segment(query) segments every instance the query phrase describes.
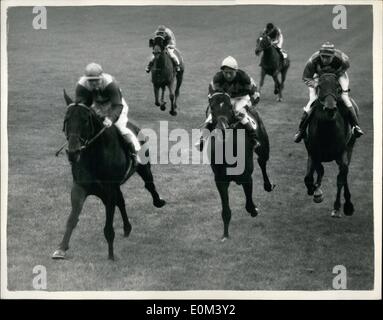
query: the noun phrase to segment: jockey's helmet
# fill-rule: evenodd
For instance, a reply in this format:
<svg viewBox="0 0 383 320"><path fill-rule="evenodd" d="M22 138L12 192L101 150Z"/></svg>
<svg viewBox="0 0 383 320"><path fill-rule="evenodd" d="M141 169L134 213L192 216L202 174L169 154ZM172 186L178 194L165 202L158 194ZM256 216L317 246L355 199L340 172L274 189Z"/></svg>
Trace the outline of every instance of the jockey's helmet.
<svg viewBox="0 0 383 320"><path fill-rule="evenodd" d="M163 25L159 25L157 29L157 31L161 32L165 32L166 31L166 27Z"/></svg>
<svg viewBox="0 0 383 320"><path fill-rule="evenodd" d="M327 41L328 42L323 43L319 51L320 55L323 56L333 56L335 52L335 48L334 44L331 43Z"/></svg>
<svg viewBox="0 0 383 320"><path fill-rule="evenodd" d="M238 70L238 64L236 60L231 56L227 56L222 62L221 66L221 70L225 67L227 67L234 70Z"/></svg>
<svg viewBox="0 0 383 320"><path fill-rule="evenodd" d="M87 80L96 80L100 79L102 72L103 74L103 70L102 67L98 64L93 62L89 64L88 64L85 69L85 75L87 78Z"/></svg>

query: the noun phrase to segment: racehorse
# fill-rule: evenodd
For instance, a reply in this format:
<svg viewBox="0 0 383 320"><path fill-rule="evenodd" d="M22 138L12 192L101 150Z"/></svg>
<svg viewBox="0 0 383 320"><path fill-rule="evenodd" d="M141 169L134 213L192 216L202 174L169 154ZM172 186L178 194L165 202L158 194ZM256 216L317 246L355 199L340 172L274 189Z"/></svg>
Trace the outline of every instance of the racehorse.
<svg viewBox="0 0 383 320"><path fill-rule="evenodd" d="M304 181L307 188L308 195L314 195L314 201L318 203L323 201L323 193L320 188L324 172L322 162L329 162L334 161L337 163L339 170L337 177L337 192L332 213L332 217L341 217L339 212L341 204L340 198L342 189L344 186L344 195L345 201L343 210L345 215L352 215L354 211L354 207L351 201L351 194L349 188L347 179L355 138L352 134L350 126L345 119L347 107L343 105L343 101L340 98L341 89L335 74L327 74L320 75L318 83L318 98L314 104L307 134L304 139L306 149L308 154L307 171ZM317 179L314 185L314 170L317 174ZM357 106L356 110L358 114Z"/></svg>
<svg viewBox="0 0 383 320"><path fill-rule="evenodd" d="M181 72L176 72L174 64L165 47L165 39L161 36L156 36L150 44L153 48L154 61L153 66L151 69L152 80L155 98L155 105L160 107L163 112L166 108L166 103L164 100L165 89L168 88L169 92L169 98L171 102L171 110L168 112L175 117L177 114L177 100L180 92L180 88L182 83L184 70L184 64L181 56L178 50L176 48L174 51L180 62ZM161 101L159 101L159 89L161 89Z"/></svg>
<svg viewBox="0 0 383 320"><path fill-rule="evenodd" d="M282 91L284 87L285 78L290 65L290 61L288 57L284 59L273 44L269 36L262 34L257 40L256 44L255 55L258 56L263 50L263 53L260 64L261 68L260 87L260 91L264 83L264 79L266 74L272 76L274 83L274 94L278 96L277 101L282 101ZM279 80L279 73L281 76L281 80Z"/></svg>
<svg viewBox="0 0 383 320"><path fill-rule="evenodd" d="M59 247L53 254L52 259L64 259L69 246L70 238L73 230L76 226L86 198L90 195L95 195L101 199L106 209L106 220L104 230L104 234L108 244L108 258L114 261L113 242L115 234L113 226L115 207L119 208L123 220L124 236L128 237L132 228L125 207L125 202L120 187L136 171L145 182L145 187L151 194L154 206L159 208L165 205L165 201L160 197L153 182L153 178L150 167L150 163L143 165L139 164L135 165L135 161L122 145L122 138L114 125L107 129L103 126L102 121L92 109L81 103L74 103L64 90L64 95L67 105L63 129L68 142L67 156L71 165L73 180L71 191L71 203L72 209L67 221L65 234ZM140 129L128 122L129 127L137 134Z"/></svg>
<svg viewBox="0 0 383 320"><path fill-rule="evenodd" d="M242 186L246 197L246 211L254 218L259 212L257 207L254 203L252 197L253 184L252 173L254 169L253 156L254 146L243 126L236 121L229 95L225 93L217 92L210 96L209 101L209 107L211 112L213 124L215 128L208 143L211 167L215 177L216 186L220 195L222 206L222 217L224 225L224 229L222 241L229 239L229 225L231 218L231 210L229 204L228 188L231 180ZM264 185L264 189L269 192L273 190L275 186L271 183L267 174L266 165L269 158L269 152L270 150L268 136L262 121L257 111L253 109L252 112L257 124L256 135L261 145L256 151L258 158L258 163L262 172ZM228 174L228 169L232 169L234 165L229 163L225 157L220 161L219 153L226 155L226 149L231 149L233 153L237 155L237 165L240 163L244 164L242 173L236 174ZM243 130L244 136L244 140L238 140L237 137L238 130ZM232 129L231 134L228 129ZM222 133L217 135L213 133Z"/></svg>

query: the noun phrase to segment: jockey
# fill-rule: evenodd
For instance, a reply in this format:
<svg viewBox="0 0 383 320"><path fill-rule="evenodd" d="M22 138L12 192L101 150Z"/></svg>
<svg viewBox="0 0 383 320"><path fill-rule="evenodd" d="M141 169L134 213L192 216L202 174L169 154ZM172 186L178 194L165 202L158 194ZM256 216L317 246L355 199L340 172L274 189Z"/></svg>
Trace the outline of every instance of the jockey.
<svg viewBox="0 0 383 320"><path fill-rule="evenodd" d="M353 134L357 138L364 134L359 125L358 118L349 96L349 79L346 70L350 67L348 56L338 49L335 49L333 44L326 42L321 46L320 50L312 55L306 64L303 74L303 81L309 88L309 101L303 109L304 110L298 131L295 135L294 140L297 144L301 141L305 133L313 107L312 108L313 103L317 98L317 94L316 90L317 84L317 79L324 73L332 73L336 75L342 90L341 98L344 104L347 108L348 115L348 119L351 125Z"/></svg>
<svg viewBox="0 0 383 320"><path fill-rule="evenodd" d="M283 35L280 28L276 27L273 23L267 23L266 28L265 28L263 33L268 36L269 36L273 45L277 48L283 59L287 57L287 53L282 49L283 42L284 40Z"/></svg>
<svg viewBox="0 0 383 320"><path fill-rule="evenodd" d="M77 83L75 93L75 102L83 104L94 109L96 113L103 119L103 125L109 127L113 125L117 128L126 144L129 151L136 160L137 153L140 149L140 144L136 136L126 125L128 121L128 112L129 108L125 100L122 96L121 91L115 80L111 75L104 73L102 68L99 64L91 63L86 66L84 75L79 80Z"/></svg>
<svg viewBox="0 0 383 320"><path fill-rule="evenodd" d="M229 94L231 98L231 104L233 105L234 113L236 117L249 133L254 143L254 149L258 148L260 144L256 138L255 133L256 125L253 119L249 116L245 107L248 106L255 105L260 100L260 95L258 91L254 80L242 70L239 69L237 62L233 57L229 56L223 60L221 67L221 71L217 72L209 86L209 94L216 92L224 92ZM209 114L203 125L201 139L194 145L202 152L205 141L208 137L204 129L213 130L212 123L212 115Z"/></svg>
<svg viewBox="0 0 383 320"><path fill-rule="evenodd" d="M176 68L176 71L179 72L181 71L180 64L180 62L177 56L174 52L176 45L176 40L174 34L171 29L168 28L163 25L160 25L155 32L153 38L157 36L162 36L165 40L165 47L169 55L172 59ZM146 72L149 73L153 65L154 60L154 56L153 54L146 68Z"/></svg>

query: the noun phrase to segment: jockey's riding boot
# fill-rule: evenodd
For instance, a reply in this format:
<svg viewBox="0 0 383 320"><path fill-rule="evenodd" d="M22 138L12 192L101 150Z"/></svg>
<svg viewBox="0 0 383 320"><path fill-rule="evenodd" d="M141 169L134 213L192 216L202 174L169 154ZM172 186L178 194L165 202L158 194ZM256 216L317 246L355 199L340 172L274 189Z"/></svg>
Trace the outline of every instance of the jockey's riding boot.
<svg viewBox="0 0 383 320"><path fill-rule="evenodd" d="M203 151L204 145L208 137L207 136L203 134L203 131L201 135L201 136L198 142L196 144L195 142L195 147L201 152ZM201 131L206 130L206 129L210 131L211 132L214 128L213 129L213 124L210 122L205 122L201 128Z"/></svg>
<svg viewBox="0 0 383 320"><path fill-rule="evenodd" d="M348 106L349 114L349 121L352 128L352 132L355 137L358 138L364 134L364 133L360 127L359 128L359 123L358 118L356 114L355 110L353 106L349 107Z"/></svg>
<svg viewBox="0 0 383 320"><path fill-rule="evenodd" d="M153 61L150 61L147 66L145 70L147 74L148 73L150 72L153 65Z"/></svg>
<svg viewBox="0 0 383 320"><path fill-rule="evenodd" d="M306 130L308 122L308 113L305 111L304 110L299 126L299 128L294 137L294 141L295 143L299 143L303 138L305 135Z"/></svg>
<svg viewBox="0 0 383 320"><path fill-rule="evenodd" d="M134 145L129 136L128 134L122 136L124 140L125 144L126 147L129 153L130 153L134 163L133 162L134 167L137 163L137 152Z"/></svg>
<svg viewBox="0 0 383 320"><path fill-rule="evenodd" d="M256 151L261 145L256 136L256 132L254 128L252 126L250 122L248 122L244 124L244 126L247 132L248 132L251 139L254 145L254 151Z"/></svg>
<svg viewBox="0 0 383 320"><path fill-rule="evenodd" d="M179 73L181 70L181 68L179 64L178 65L177 63L175 68L177 73Z"/></svg>

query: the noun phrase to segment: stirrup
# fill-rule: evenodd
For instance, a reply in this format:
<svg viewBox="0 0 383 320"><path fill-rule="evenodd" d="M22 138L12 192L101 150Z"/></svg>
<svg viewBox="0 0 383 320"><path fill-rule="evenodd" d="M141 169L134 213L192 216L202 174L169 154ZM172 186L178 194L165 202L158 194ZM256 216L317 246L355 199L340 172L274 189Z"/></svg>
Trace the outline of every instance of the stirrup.
<svg viewBox="0 0 383 320"><path fill-rule="evenodd" d="M352 129L352 134L357 138L362 137L360 136L364 135L364 133L359 126L355 125Z"/></svg>
<svg viewBox="0 0 383 320"><path fill-rule="evenodd" d="M201 138L200 138L198 142L196 142L194 146L195 146L198 151L202 152L205 144L205 139Z"/></svg>

